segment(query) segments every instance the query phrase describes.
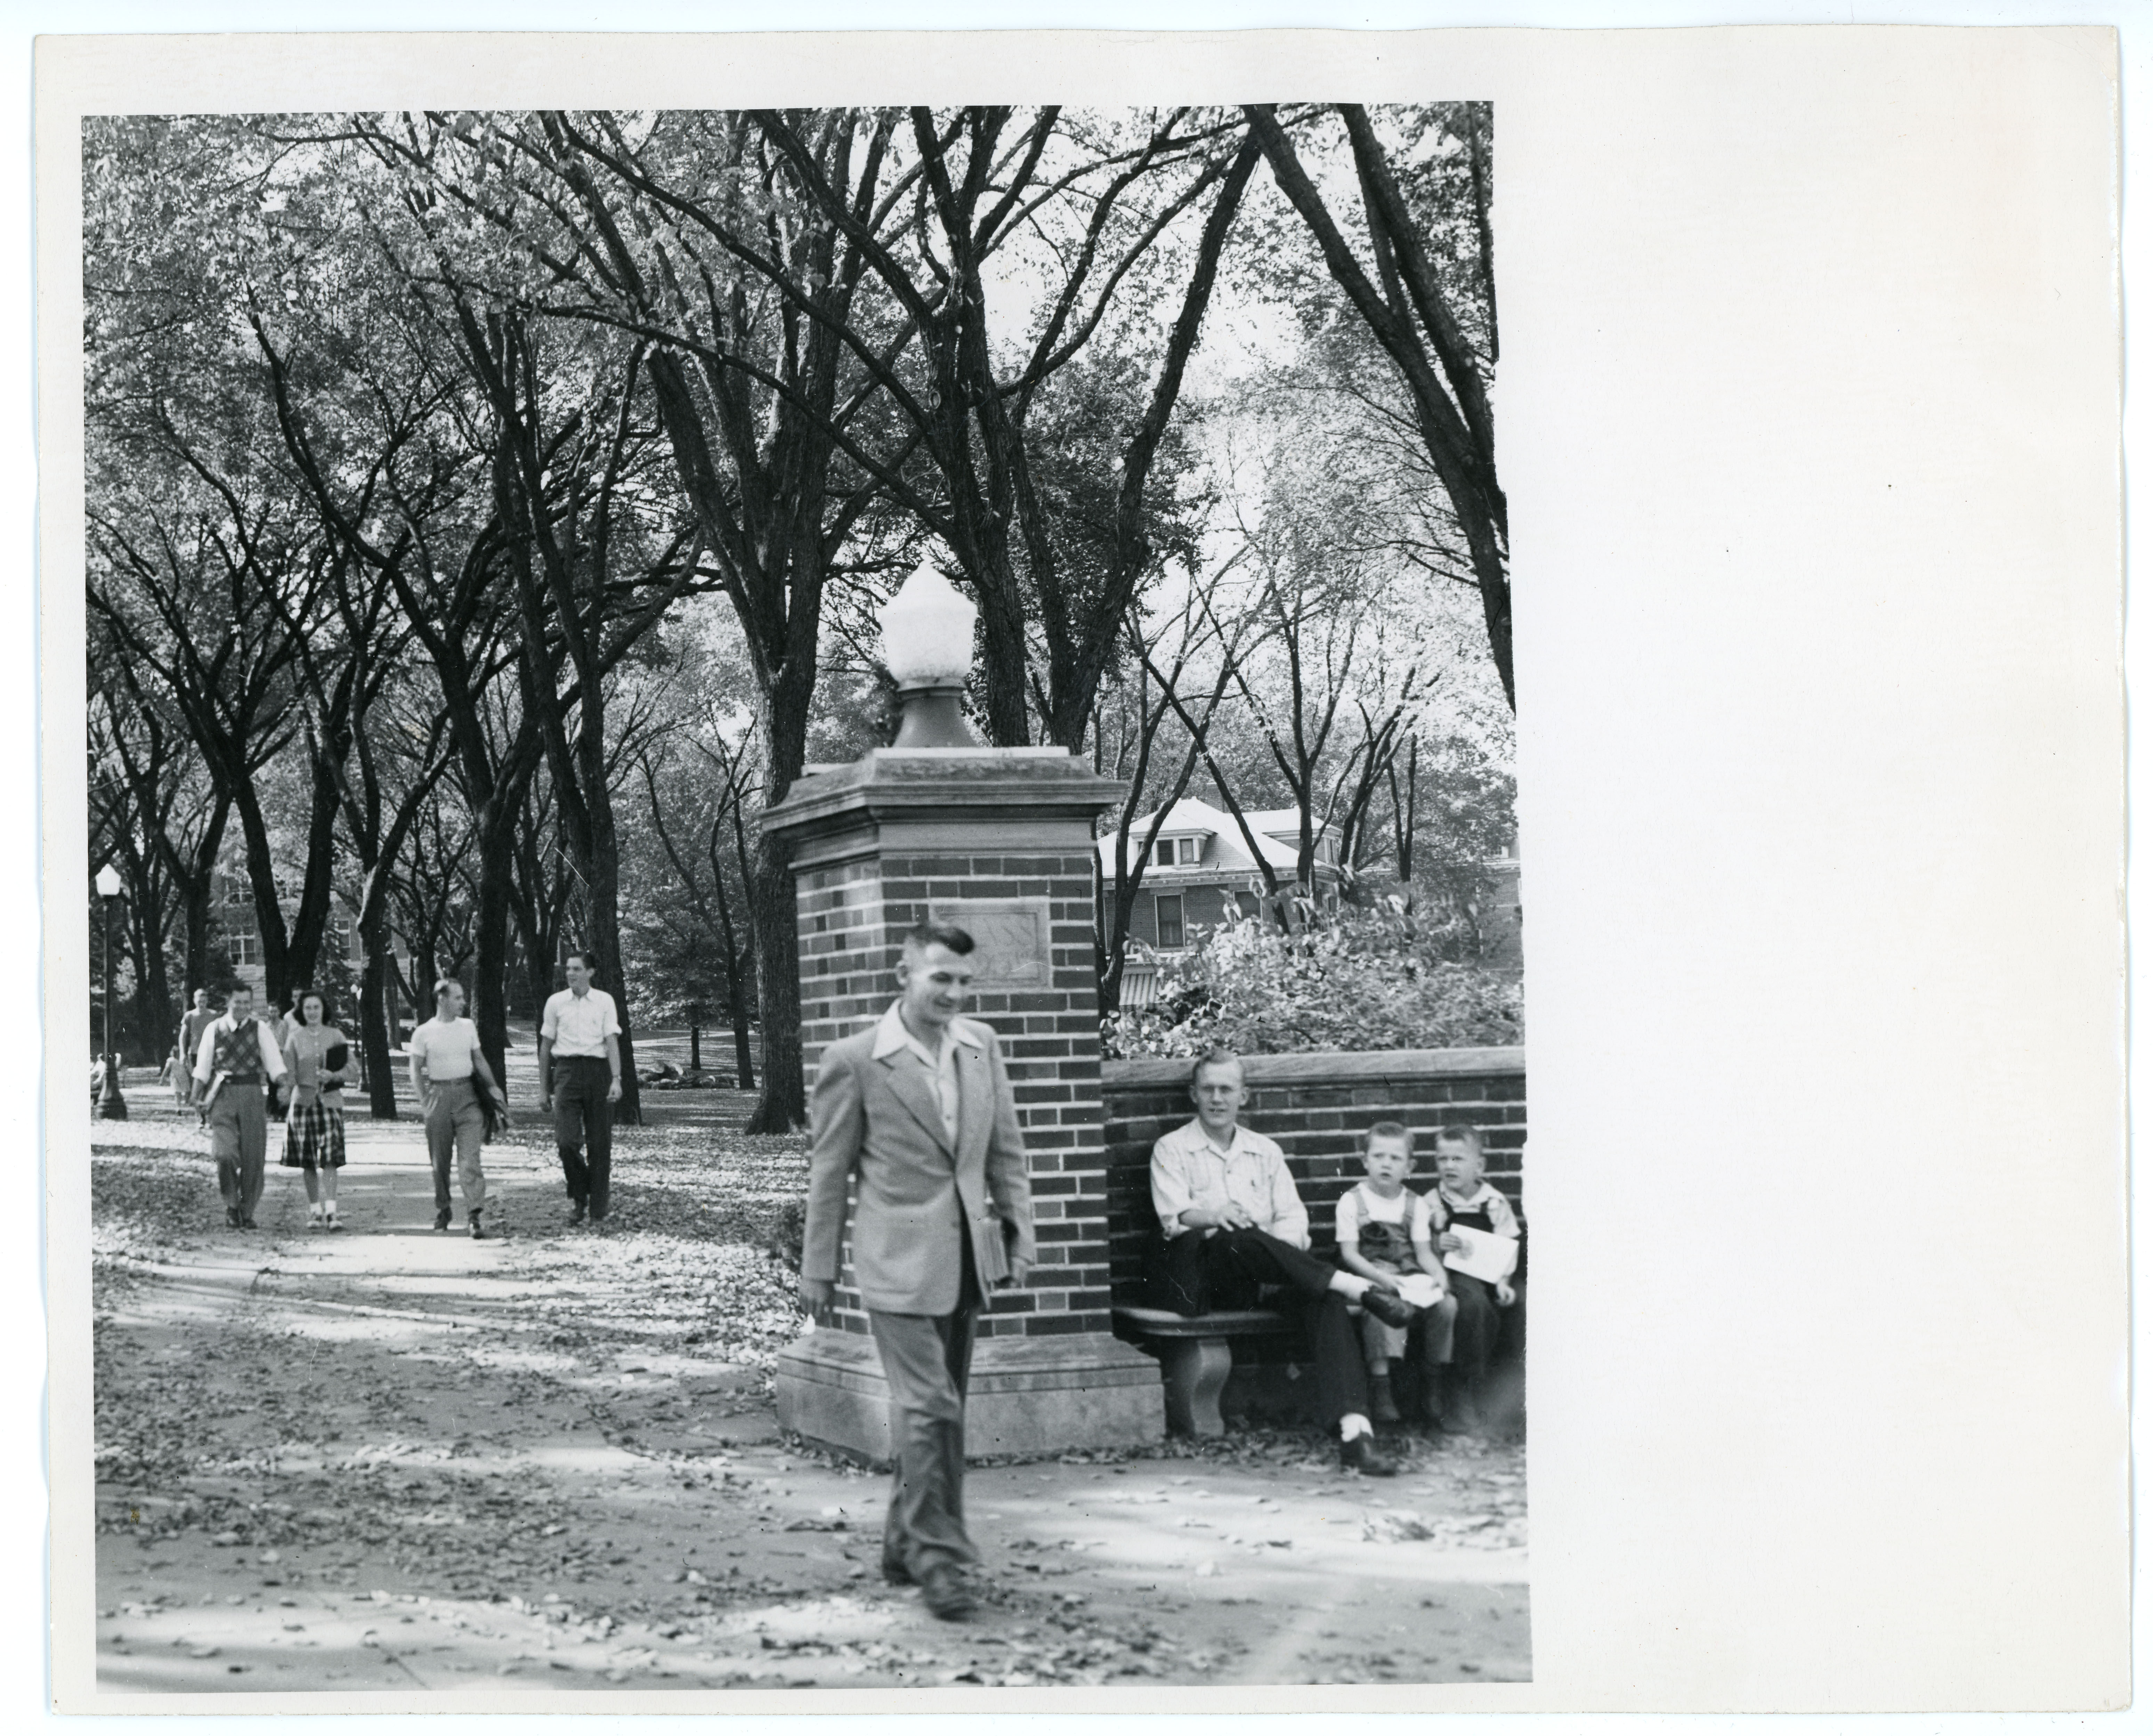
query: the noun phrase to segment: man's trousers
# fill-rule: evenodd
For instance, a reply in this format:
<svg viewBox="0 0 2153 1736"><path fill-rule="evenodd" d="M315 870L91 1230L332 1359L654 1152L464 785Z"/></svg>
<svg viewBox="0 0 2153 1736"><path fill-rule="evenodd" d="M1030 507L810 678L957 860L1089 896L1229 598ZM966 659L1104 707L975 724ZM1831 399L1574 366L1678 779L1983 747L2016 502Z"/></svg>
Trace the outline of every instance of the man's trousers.
<svg viewBox="0 0 2153 1736"><path fill-rule="evenodd" d="M1190 1318L1216 1309L1251 1308L1260 1306L1264 1285L1286 1285L1312 1355L1317 1391L1317 1422L1333 1428L1344 1415L1368 1413L1367 1386L1362 1352L1344 1295L1331 1287L1337 1269L1262 1229L1244 1229L1210 1232L1191 1229L1164 1241L1154 1252L1152 1289L1159 1306Z"/></svg>
<svg viewBox="0 0 2153 1736"><path fill-rule="evenodd" d="M612 1077L610 1063L604 1056L562 1056L556 1053L552 1061L556 1138L569 1199L587 1205L593 1221L603 1221L608 1211L612 1115L608 1095Z"/></svg>
<svg viewBox="0 0 2153 1736"><path fill-rule="evenodd" d="M432 1169L436 1213L450 1210L450 1159L456 1161L467 1212L482 1209L486 1190L480 1156L484 1133L484 1115L472 1078L429 1082L431 1101L425 1113L425 1133Z"/></svg>
<svg viewBox="0 0 2153 1736"><path fill-rule="evenodd" d="M263 1189L267 1136L267 1119L263 1092L259 1083L225 1082L210 1107L207 1123L216 1164L220 1192L227 1208L237 1209L242 1220L252 1219Z"/></svg>
<svg viewBox="0 0 2153 1736"><path fill-rule="evenodd" d="M966 1531L963 1504L965 1405L980 1292L968 1235L959 1234L963 1272L958 1310L947 1316L924 1316L869 1311L868 1318L890 1391L890 1414L896 1469L884 1531L883 1559L918 1579L937 1564L967 1565L979 1559Z"/></svg>

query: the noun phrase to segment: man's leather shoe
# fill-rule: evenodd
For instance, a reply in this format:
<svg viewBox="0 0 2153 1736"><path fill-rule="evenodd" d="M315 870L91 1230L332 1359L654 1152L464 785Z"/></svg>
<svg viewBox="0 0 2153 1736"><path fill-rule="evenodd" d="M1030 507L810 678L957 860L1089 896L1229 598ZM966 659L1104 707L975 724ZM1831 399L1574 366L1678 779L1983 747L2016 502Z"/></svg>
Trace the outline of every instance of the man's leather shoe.
<svg viewBox="0 0 2153 1736"><path fill-rule="evenodd" d="M928 1567L920 1578L924 1601L929 1611L939 1619L948 1621L959 1620L971 1614L976 1605L956 1567L944 1561Z"/></svg>
<svg viewBox="0 0 2153 1736"><path fill-rule="evenodd" d="M1409 1325L1415 1313L1412 1308L1397 1292L1372 1285L1362 1298L1362 1305L1365 1311L1388 1326L1402 1328Z"/></svg>
<svg viewBox="0 0 2153 1736"><path fill-rule="evenodd" d="M238 1207L226 1207L226 1213L227 1226L235 1229L241 1227L241 1214Z"/></svg>
<svg viewBox="0 0 2153 1736"><path fill-rule="evenodd" d="M436 1232L445 1231L450 1227L451 1214L448 1209L437 1209L433 1227Z"/></svg>
<svg viewBox="0 0 2153 1736"><path fill-rule="evenodd" d="M1341 1469L1356 1471L1364 1476L1392 1477L1398 1474L1397 1464L1377 1448L1372 1435L1362 1435L1341 1444Z"/></svg>
<svg viewBox="0 0 2153 1736"><path fill-rule="evenodd" d="M469 1215L469 1234L472 1240L487 1240L489 1233L483 1227L481 1213L475 1209Z"/></svg>
<svg viewBox="0 0 2153 1736"><path fill-rule="evenodd" d="M912 1585L914 1581L909 1570L901 1560L886 1552L882 1558L881 1571L883 1580L890 1585L902 1586Z"/></svg>
<svg viewBox="0 0 2153 1736"><path fill-rule="evenodd" d="M586 1204L581 1199L572 1202L572 1210L568 1223L570 1227L578 1226L585 1221L587 1212Z"/></svg>

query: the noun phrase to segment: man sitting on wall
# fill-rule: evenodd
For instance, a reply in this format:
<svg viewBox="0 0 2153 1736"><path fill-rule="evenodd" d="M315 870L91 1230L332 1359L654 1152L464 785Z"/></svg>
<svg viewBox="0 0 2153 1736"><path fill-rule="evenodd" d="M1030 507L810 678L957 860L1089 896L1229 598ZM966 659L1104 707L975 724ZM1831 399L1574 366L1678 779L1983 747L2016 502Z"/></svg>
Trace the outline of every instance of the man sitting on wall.
<svg viewBox="0 0 2153 1736"><path fill-rule="evenodd" d="M1390 1325L1405 1326L1412 1311L1400 1296L1311 1255L1308 1216L1277 1143L1238 1124L1246 1093L1242 1062L1230 1051L1214 1047L1196 1062L1189 1085L1197 1118L1156 1141L1151 1159L1152 1192L1162 1235L1153 1255L1152 1285L1157 1305L1191 1318L1212 1309L1255 1307L1264 1285L1285 1285L1295 1301L1313 1352L1320 1421L1340 1434L1341 1465L1366 1475L1394 1476L1397 1467L1374 1445L1365 1372L1348 1306L1356 1302Z"/></svg>

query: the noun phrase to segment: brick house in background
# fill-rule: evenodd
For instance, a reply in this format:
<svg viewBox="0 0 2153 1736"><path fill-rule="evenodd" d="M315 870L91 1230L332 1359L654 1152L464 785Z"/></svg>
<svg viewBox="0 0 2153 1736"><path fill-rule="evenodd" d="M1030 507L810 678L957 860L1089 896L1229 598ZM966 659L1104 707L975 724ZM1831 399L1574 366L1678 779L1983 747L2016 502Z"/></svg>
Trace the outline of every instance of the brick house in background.
<svg viewBox="0 0 2153 1736"><path fill-rule="evenodd" d="M260 932L249 882L242 872L220 868L212 879L211 903L233 974L251 986L260 1001L265 994L266 975ZM340 960L354 980L364 973L365 951L356 926L356 909L340 891L332 888L329 915L322 944L323 956ZM400 966L409 965L408 949L392 927L389 944ZM288 924L296 919L298 900L280 895L279 902ZM347 1019L356 1020L349 1009L339 1009Z"/></svg>
<svg viewBox="0 0 2153 1736"><path fill-rule="evenodd" d="M1234 910L1252 916L1260 906L1265 883L1240 827L1230 814L1195 798L1185 798L1167 811L1131 912L1129 939L1161 954L1178 951L1195 944L1199 930L1217 926ZM1486 864L1490 883L1474 907L1485 965L1504 972L1523 968L1519 866L1514 833ZM1250 829L1282 888L1297 883L1300 815L1294 808L1246 812ZM1131 1011L1152 1005L1157 990L1158 965L1147 958L1132 956L1125 967L1119 1005ZM1336 836L1326 828L1316 839L1316 881L1319 896L1335 897L1344 878L1336 860ZM1111 898L1117 839L1112 832L1097 841L1102 881ZM1132 861L1153 822L1148 813L1131 822L1129 847Z"/></svg>
<svg viewBox="0 0 2153 1736"><path fill-rule="evenodd" d="M1234 912L1254 915L1265 893L1265 879L1240 827L1230 814L1195 798L1183 798L1167 811L1131 914L1130 938L1162 951L1176 951L1193 944L1196 930L1216 926ZM1258 848L1282 888L1297 883L1300 816L1296 809L1247 811L1245 817ZM1341 881L1335 837L1326 827L1317 837L1315 875L1318 896L1335 896ZM1111 832L1097 842L1102 875L1110 892L1114 882L1116 838ZM1153 816L1147 814L1132 822L1129 847L1132 858L1150 831Z"/></svg>
<svg viewBox="0 0 2153 1736"><path fill-rule="evenodd" d="M1513 971L1522 970L1522 912L1519 887L1519 864L1515 837L1514 832L1505 839L1500 854L1487 862L1492 883L1478 907L1483 963L1499 970Z"/></svg>

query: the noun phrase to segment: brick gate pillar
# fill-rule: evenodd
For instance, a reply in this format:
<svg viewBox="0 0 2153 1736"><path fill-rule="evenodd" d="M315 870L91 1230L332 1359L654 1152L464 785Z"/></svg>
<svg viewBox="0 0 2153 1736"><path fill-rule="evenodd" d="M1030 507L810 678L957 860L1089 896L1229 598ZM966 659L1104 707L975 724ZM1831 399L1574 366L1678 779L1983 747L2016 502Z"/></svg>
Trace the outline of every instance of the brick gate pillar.
<svg viewBox="0 0 2153 1736"><path fill-rule="evenodd" d="M1040 1260L1022 1291L998 1291L980 1321L968 1407L967 1447L974 1456L1138 1443L1163 1438L1163 1403L1158 1364L1112 1336L1094 930L1092 821L1122 791L1061 748L873 749L857 763L803 777L765 822L790 844L799 916L803 1051L811 1081L824 1047L878 1020L898 994L893 975L905 933L924 918L953 922L975 936L975 998L967 1013L998 1031L1025 1131ZM775 1397L781 1424L807 1437L883 1462L892 1457L887 1387L852 1277L849 1220L832 1326L811 1331L779 1356Z"/></svg>

